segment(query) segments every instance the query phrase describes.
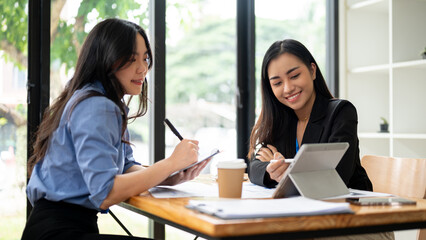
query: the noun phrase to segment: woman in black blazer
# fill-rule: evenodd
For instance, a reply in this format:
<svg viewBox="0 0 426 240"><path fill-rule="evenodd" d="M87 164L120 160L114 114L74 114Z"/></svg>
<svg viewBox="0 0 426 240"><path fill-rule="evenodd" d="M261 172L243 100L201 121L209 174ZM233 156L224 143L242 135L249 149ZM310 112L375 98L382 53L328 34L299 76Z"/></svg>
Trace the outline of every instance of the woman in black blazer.
<svg viewBox="0 0 426 240"><path fill-rule="evenodd" d="M283 161L269 162L273 159L286 158L293 158L301 145L307 143L348 142L350 146L338 165L336 169L348 188L367 190L372 190L372 185L366 172L360 164L359 145L357 134L357 115L355 107L348 101L333 98L326 85L325 81L315 60L306 47L298 41L289 39L282 41L277 41L268 49L263 60L261 76L262 108L259 118L252 131L250 141L250 150L248 156L251 160L249 171L250 181L261 186L274 187L282 177L289 164L283 163Z"/></svg>

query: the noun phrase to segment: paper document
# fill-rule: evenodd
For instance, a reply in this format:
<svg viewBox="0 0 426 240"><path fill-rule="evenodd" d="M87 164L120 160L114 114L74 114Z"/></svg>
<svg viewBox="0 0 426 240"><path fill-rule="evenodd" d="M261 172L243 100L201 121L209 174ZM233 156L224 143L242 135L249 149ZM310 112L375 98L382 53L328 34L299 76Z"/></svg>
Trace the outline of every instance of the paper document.
<svg viewBox="0 0 426 240"><path fill-rule="evenodd" d="M242 198L272 198L272 196L275 190L275 188L268 188L261 186L248 182L243 182L242 194Z"/></svg>
<svg viewBox="0 0 426 240"><path fill-rule="evenodd" d="M217 189L216 190L217 185L213 185L195 182L196 181L190 181L173 186L160 186L149 189L149 191L153 197L158 198L173 198L194 197L214 197L218 196Z"/></svg>
<svg viewBox="0 0 426 240"><path fill-rule="evenodd" d="M328 214L349 213L353 213L348 203L337 203L327 202L301 197L291 197L293 198L273 199L262 199L256 200L248 199L244 200L240 199L234 200L190 200L188 205L186 207L200 212L226 219L262 218L273 217L298 216L323 215Z"/></svg>
<svg viewBox="0 0 426 240"><path fill-rule="evenodd" d="M201 183L194 181L189 181L184 183L173 186L160 186L149 189L149 191L153 197L158 198L171 198L194 197L218 197L218 185L214 183L215 184L207 184ZM273 193L275 189L271 189L260 186L247 182L243 182L242 198L271 198Z"/></svg>

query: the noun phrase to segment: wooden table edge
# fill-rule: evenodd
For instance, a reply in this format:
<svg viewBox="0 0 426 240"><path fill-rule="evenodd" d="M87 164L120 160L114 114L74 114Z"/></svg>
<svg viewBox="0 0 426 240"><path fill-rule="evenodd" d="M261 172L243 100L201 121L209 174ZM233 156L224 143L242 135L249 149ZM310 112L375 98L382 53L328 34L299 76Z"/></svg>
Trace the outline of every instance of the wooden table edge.
<svg viewBox="0 0 426 240"><path fill-rule="evenodd" d="M322 232L332 231L340 233L351 232L377 232L378 228L384 231L410 229L415 228L426 228L426 200L416 199L419 204L415 206L385 207L366 207L350 206L357 214L343 214L295 217L265 218L226 220L204 214L198 213L184 207L191 198L173 199L156 199L150 196L136 196L129 199L124 203L119 205L131 210L138 212L159 222L173 226L195 234L218 238L235 236L287 234L289 235L303 233L314 233L320 237ZM405 212L404 217L399 216L401 212ZM388 209L384 212L379 209ZM377 222L372 224L372 219ZM412 221L407 221L408 217ZM269 224L259 224L260 222Z"/></svg>

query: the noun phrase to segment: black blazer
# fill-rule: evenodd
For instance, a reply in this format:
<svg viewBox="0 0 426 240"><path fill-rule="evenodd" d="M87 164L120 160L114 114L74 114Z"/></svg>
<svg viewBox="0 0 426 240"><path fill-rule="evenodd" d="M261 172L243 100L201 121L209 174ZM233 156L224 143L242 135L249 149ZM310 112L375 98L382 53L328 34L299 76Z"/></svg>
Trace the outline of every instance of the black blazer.
<svg viewBox="0 0 426 240"><path fill-rule="evenodd" d="M353 104L346 100L336 99L327 99L317 94L308 124L301 144L308 143L348 142L350 144L348 149L336 168L337 171L348 188L367 190L372 190L372 184L368 177L366 172L360 163L359 150L359 141L357 135L357 126L358 122L356 109ZM256 184L268 187L273 187L278 183L271 179L269 175L266 171L267 162L263 162L257 159L250 161L249 175L250 181ZM290 136L286 139L291 139L295 144L290 144L294 149L285 150L284 137L278 137L276 141L272 144L287 158L294 158L295 152L297 120L290 121L291 129Z"/></svg>

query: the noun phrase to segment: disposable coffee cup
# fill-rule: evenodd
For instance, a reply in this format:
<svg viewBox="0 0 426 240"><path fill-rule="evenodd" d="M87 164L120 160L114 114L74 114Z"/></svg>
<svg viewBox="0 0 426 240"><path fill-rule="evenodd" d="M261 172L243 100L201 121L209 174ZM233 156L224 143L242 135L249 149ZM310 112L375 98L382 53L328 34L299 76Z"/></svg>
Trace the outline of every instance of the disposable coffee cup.
<svg viewBox="0 0 426 240"><path fill-rule="evenodd" d="M224 161L218 162L217 166L218 170L218 178L217 178L219 189L219 197L224 198L241 198L242 192L242 185L245 171L246 167L244 160L238 159L239 160Z"/></svg>

